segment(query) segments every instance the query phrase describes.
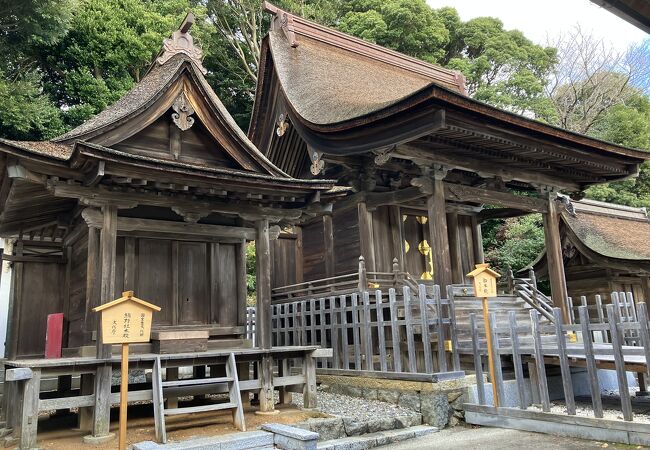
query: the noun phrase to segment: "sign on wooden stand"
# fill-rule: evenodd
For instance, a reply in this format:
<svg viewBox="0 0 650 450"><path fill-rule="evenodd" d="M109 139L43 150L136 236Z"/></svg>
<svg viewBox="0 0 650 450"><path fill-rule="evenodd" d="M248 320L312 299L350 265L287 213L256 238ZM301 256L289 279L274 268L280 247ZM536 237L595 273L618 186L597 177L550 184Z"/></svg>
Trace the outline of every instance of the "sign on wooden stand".
<svg viewBox="0 0 650 450"><path fill-rule="evenodd" d="M153 312L162 310L159 307L133 296L133 291L122 292L122 297L93 309L93 312L101 312L101 344L122 344L121 363L120 407L119 426L119 450L126 450L127 411L128 391L128 371L129 343L148 343L150 339Z"/></svg>
<svg viewBox="0 0 650 450"><path fill-rule="evenodd" d="M489 316L488 298L497 297L497 292L496 279L501 275L489 268L489 264L476 264L474 270L467 274L468 277L472 278L475 295L482 298L482 303L483 317L485 326L490 376L492 387L494 403L495 408L499 406L499 401L495 375L496 371L492 339L491 326Z"/></svg>

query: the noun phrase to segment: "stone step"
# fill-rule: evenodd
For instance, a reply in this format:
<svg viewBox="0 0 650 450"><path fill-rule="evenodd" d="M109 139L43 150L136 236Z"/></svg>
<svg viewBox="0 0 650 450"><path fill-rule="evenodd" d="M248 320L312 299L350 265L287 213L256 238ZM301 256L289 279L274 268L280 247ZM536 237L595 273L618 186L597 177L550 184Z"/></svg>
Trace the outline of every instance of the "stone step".
<svg viewBox="0 0 650 450"><path fill-rule="evenodd" d="M210 437L194 438L183 441L164 444L159 444L152 441L144 441L133 445L133 450L259 450L269 448L274 448L274 437L273 433L262 431L250 431Z"/></svg>
<svg viewBox="0 0 650 450"><path fill-rule="evenodd" d="M417 426L396 430L373 433L352 437L319 442L317 446L317 450L364 450L379 446L389 445L433 433L438 432L438 428L426 425Z"/></svg>

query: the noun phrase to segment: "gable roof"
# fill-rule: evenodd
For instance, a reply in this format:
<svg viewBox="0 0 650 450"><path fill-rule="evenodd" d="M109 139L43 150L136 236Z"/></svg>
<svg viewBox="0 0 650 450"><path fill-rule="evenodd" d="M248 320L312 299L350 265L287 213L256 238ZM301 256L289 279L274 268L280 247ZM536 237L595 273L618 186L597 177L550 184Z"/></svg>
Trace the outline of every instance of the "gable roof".
<svg viewBox="0 0 650 450"><path fill-rule="evenodd" d="M138 133L168 111L182 95L190 106L193 116L200 120L208 133L243 170L283 178L290 177L276 166L253 144L239 127L204 77L205 70L201 64L201 52L193 43L189 30L193 17L190 13L179 30L175 31L171 38L165 40L164 47L159 56L145 75L133 88L117 101L96 115L72 130L50 141L43 142L0 140L2 144L36 155L61 161L72 159L76 143L89 143L110 147Z"/></svg>
<svg viewBox="0 0 650 450"><path fill-rule="evenodd" d="M627 178L636 174L640 163L650 158L650 152L628 148L576 133L489 105L466 95L463 77L454 71L423 62L295 16L265 2L265 10L273 14L271 30L262 43L256 97L248 134L252 141L283 170L293 174L304 173L307 149L322 155L347 156L393 149L397 157L422 158L473 172L471 161L482 161L482 171L489 165L497 173L504 168L512 171L511 180L527 181L544 178L543 183L577 191L594 184ZM277 122L283 118L290 125L283 137L276 134Z"/></svg>
<svg viewBox="0 0 650 450"><path fill-rule="evenodd" d="M581 254L597 266L630 272L650 272L650 221L645 208L637 208L587 199L572 202L575 212L574 216L565 211L561 215L561 231L563 246L563 250L573 247ZM528 267L520 271L525 271L530 266L543 273L546 269L546 252L544 249ZM569 257L565 254L565 260Z"/></svg>
<svg viewBox="0 0 650 450"><path fill-rule="evenodd" d="M569 240L577 241L586 248L604 257L624 260L650 262L650 223L645 208L635 208L585 199L574 203L576 215L572 216L564 211L561 218L568 228Z"/></svg>
<svg viewBox="0 0 650 450"><path fill-rule="evenodd" d="M296 16L292 16L290 33L275 25L269 33L267 41L280 82L289 100L301 117L314 124L327 125L357 118L388 107L430 85L436 84L465 95L464 77L458 72L440 67L320 25ZM265 9L277 15L287 14L265 1ZM290 42L291 33L295 34L297 42Z"/></svg>

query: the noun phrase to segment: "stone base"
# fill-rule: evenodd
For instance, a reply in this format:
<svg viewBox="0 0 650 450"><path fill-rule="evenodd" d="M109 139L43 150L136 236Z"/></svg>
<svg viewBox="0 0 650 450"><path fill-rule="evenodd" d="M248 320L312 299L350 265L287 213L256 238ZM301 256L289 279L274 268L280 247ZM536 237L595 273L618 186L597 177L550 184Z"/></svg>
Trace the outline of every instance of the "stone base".
<svg viewBox="0 0 650 450"><path fill-rule="evenodd" d="M280 411L275 409L274 410L268 411L255 411L254 414L263 416L267 416L276 415L280 413Z"/></svg>
<svg viewBox="0 0 650 450"><path fill-rule="evenodd" d="M85 444L94 445L99 445L110 441L114 439L116 434L112 433L103 436L99 436L89 435L83 437L83 441Z"/></svg>
<svg viewBox="0 0 650 450"><path fill-rule="evenodd" d="M334 393L373 400L378 400L394 404L422 415L422 422L438 428L457 425L464 418L463 407L468 386L475 383L475 376L471 375L462 378L431 383L361 377L355 377L339 375L318 375L317 379L322 389Z"/></svg>

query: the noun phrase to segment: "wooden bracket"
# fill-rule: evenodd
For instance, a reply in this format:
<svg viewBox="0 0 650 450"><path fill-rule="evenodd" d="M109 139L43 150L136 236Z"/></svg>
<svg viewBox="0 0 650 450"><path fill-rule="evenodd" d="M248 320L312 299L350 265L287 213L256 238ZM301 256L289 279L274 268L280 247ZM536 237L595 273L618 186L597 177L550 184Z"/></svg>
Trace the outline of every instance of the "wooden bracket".
<svg viewBox="0 0 650 450"><path fill-rule="evenodd" d="M98 184L101 180L105 174L105 161L99 161L97 165L90 174L88 174L84 180L84 186L94 186Z"/></svg>

